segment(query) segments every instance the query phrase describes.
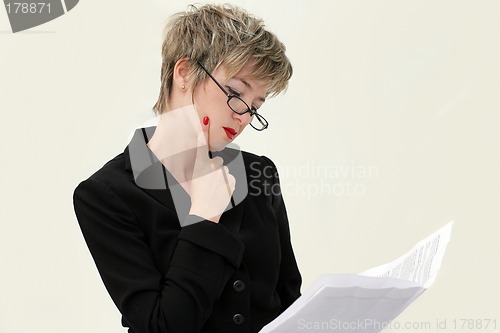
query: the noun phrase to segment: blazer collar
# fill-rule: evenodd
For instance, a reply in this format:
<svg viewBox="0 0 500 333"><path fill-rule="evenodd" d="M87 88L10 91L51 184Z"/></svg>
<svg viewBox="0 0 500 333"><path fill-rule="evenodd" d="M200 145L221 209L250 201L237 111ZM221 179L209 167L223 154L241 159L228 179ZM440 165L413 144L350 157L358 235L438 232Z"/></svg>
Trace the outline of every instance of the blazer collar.
<svg viewBox="0 0 500 333"><path fill-rule="evenodd" d="M178 216L180 225L184 226L192 220L188 218L191 202L190 197L161 163L152 152L147 145L157 127L148 127L146 128L140 128L136 130L129 144L124 151L125 165L125 169L133 174L134 180L137 186L141 187L144 191L168 208L176 211ZM221 217L219 222L223 224L232 231L237 233L240 227L248 192L247 177L243 157L239 149L227 148L220 152L213 153L213 157L218 156L222 157L225 165L236 180L236 186L230 203Z"/></svg>

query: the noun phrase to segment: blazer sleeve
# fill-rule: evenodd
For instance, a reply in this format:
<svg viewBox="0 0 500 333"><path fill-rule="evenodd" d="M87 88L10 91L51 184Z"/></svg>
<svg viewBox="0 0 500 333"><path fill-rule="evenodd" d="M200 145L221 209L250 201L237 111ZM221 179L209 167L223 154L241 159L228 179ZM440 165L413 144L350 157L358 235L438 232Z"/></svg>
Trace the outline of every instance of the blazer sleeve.
<svg viewBox="0 0 500 333"><path fill-rule="evenodd" d="M265 156L262 156L272 169L271 173L272 177L271 184L272 182L271 201L272 205L278 224L280 239L281 255L280 272L277 287L277 291L280 297L281 303L280 313L287 309L301 294L300 291L302 280L300 272L298 268L291 242L290 229L285 204L282 196L277 168L271 160Z"/></svg>
<svg viewBox="0 0 500 333"><path fill-rule="evenodd" d="M125 325L131 327L134 332L148 333L173 332L198 332L212 312L213 304L220 296L227 281L240 264L244 249L244 245L222 225L208 221L204 221L184 227L178 233L177 241L172 254L168 270L164 275L159 271L143 231L134 215L115 192L107 184L92 178L81 183L76 189L74 195L74 208L83 234L104 283L114 302L122 314Z"/></svg>

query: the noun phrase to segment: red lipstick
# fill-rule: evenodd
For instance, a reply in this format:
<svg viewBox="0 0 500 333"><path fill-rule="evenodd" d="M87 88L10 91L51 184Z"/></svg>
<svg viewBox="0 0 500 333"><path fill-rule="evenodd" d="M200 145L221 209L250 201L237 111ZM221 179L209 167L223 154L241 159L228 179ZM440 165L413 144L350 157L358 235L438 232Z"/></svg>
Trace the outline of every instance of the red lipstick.
<svg viewBox="0 0 500 333"><path fill-rule="evenodd" d="M223 128L226 133L227 136L231 141L237 133L233 128L225 127L223 127Z"/></svg>

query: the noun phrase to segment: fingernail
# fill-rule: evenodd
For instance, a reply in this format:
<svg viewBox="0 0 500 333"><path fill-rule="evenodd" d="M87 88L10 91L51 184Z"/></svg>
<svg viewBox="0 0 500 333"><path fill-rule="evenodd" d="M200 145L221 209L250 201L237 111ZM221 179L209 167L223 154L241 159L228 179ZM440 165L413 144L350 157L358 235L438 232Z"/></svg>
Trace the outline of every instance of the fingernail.
<svg viewBox="0 0 500 333"><path fill-rule="evenodd" d="M203 124L206 125L209 123L209 119L208 116L205 116L203 119Z"/></svg>

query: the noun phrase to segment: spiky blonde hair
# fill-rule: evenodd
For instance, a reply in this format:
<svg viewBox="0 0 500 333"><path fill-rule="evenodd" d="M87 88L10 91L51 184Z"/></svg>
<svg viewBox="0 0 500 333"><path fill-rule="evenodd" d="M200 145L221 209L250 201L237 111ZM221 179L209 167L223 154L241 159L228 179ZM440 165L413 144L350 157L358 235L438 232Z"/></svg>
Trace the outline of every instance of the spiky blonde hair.
<svg viewBox="0 0 500 333"><path fill-rule="evenodd" d="M191 84L193 89L206 79L206 73L195 62L200 61L210 72L215 70L222 65L229 80L250 60L254 62L252 78L269 81L269 87L267 95L273 97L286 89L293 72L291 64L285 53L286 48L274 34L265 29L264 22L238 7L233 5L216 5L208 4L198 7L190 5L186 11L178 13L172 16L165 27L162 49L161 87L158 99L153 108L155 112L160 114L166 111L166 101L172 88L173 74L176 62L185 57L189 58L190 69L188 75L192 80Z"/></svg>

